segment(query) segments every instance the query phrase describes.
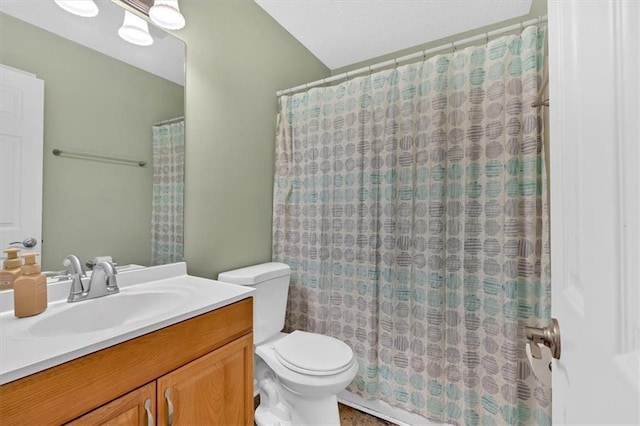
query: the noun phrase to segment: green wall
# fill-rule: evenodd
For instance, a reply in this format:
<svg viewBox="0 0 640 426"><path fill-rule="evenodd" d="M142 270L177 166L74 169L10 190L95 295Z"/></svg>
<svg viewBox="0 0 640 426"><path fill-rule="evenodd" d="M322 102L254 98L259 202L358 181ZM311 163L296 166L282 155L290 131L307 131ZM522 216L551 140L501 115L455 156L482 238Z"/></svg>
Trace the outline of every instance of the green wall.
<svg viewBox="0 0 640 426"><path fill-rule="evenodd" d="M187 42L186 127L187 140L186 151L185 254L190 274L214 278L219 271L271 260L271 224L275 126L277 107L276 91L327 77L332 73L255 3L250 0L214 1L180 0L180 6L187 22L186 28L172 33ZM546 0L535 0L529 18L546 14ZM335 71L333 74L409 53L408 50ZM412 49L422 49L447 41L441 40ZM455 39L470 36L473 32L455 35ZM508 22L485 29L504 27Z"/></svg>
<svg viewBox="0 0 640 426"><path fill-rule="evenodd" d="M63 270L62 259L70 253L78 254L83 262L99 255L112 255L118 263L150 264L150 235L152 180L152 168L57 157L50 154L54 148L143 160L151 163L151 127L154 122L184 115L184 91L183 87L0 13L0 62L35 74L45 82L43 203L43 270Z"/></svg>
<svg viewBox="0 0 640 426"><path fill-rule="evenodd" d="M212 278L224 270L271 260L271 234L274 155L277 102L275 91L329 76L329 70L254 2L250 0L218 1L180 0L180 8L187 21L186 28L172 33L187 42L186 109L186 157L185 254L190 274Z"/></svg>

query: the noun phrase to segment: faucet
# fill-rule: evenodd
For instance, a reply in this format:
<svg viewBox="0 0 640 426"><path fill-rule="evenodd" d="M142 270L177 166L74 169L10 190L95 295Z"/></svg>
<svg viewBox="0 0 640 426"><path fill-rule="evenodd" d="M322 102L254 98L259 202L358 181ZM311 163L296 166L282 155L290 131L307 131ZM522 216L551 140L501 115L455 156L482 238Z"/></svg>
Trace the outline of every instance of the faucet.
<svg viewBox="0 0 640 426"><path fill-rule="evenodd" d="M90 299L107 295L118 293L119 291L116 278L117 271L112 263L106 261L102 261L95 266L88 286L86 299Z"/></svg>
<svg viewBox="0 0 640 426"><path fill-rule="evenodd" d="M86 276L78 258L74 255L68 255L64 262L65 266L70 266L72 277L72 283L68 299L68 303L91 299L117 293L119 292L116 278L117 272L112 263L104 261L97 264L94 268L90 279L86 287L82 280Z"/></svg>
<svg viewBox="0 0 640 426"><path fill-rule="evenodd" d="M86 274L83 268L79 259L76 255L69 255L63 260L63 265L67 267L69 272L71 275L72 282L70 292L68 299L68 302L73 302L81 299L79 296L84 292L84 287L81 279L86 277Z"/></svg>

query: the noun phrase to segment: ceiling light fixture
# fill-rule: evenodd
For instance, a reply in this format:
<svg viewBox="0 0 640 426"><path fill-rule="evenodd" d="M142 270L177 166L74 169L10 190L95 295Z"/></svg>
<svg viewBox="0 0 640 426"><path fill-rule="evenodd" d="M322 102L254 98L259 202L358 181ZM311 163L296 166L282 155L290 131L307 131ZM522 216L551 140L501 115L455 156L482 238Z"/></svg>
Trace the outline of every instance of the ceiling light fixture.
<svg viewBox="0 0 640 426"><path fill-rule="evenodd" d="M148 46L153 44L153 39L149 33L148 24L145 20L128 11L125 11L123 25L118 30L118 35L123 39L133 44L141 46Z"/></svg>
<svg viewBox="0 0 640 426"><path fill-rule="evenodd" d="M93 0L55 0L55 3L60 7L66 11L75 15L83 17L94 17L99 14L99 9Z"/></svg>
<svg viewBox="0 0 640 426"><path fill-rule="evenodd" d="M185 26L185 18L180 12L178 2L178 0L155 0L153 5L149 10L149 16L153 23L163 28L171 30L179 30Z"/></svg>

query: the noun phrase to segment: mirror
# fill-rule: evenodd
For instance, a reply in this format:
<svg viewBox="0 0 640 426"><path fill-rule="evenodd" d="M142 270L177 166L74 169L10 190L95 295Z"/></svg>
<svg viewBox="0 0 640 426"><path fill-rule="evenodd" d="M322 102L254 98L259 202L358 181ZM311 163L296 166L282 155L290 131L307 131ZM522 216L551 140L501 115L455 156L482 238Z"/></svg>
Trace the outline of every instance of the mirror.
<svg viewBox="0 0 640 426"><path fill-rule="evenodd" d="M63 270L62 260L69 254L77 254L84 263L98 256L111 256L119 265L134 264L148 266L151 262L151 237L153 176L152 125L184 116L185 44L180 40L149 24L150 33L154 40L153 46L144 47L133 45L118 37L117 32L123 21L124 9L110 0L96 0L100 12L95 18L81 18L59 8L54 1L27 2L22 0L3 0L0 4L0 63L34 74L44 82L44 122L42 244L34 249L41 252L43 270ZM53 156L53 149L143 161L147 163L145 167L117 162ZM183 169L183 163L170 166Z"/></svg>

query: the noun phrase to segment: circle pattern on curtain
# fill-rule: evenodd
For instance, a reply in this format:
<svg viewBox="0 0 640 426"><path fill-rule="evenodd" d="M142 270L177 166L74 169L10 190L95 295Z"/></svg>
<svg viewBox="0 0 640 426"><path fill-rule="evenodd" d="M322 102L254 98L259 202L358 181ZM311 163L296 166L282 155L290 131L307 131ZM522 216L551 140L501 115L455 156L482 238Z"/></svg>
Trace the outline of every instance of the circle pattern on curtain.
<svg viewBox="0 0 640 426"><path fill-rule="evenodd" d="M535 380L525 356L522 326L539 324L550 317L549 236L543 122L540 110L530 107L542 83L545 28L527 27L521 35L501 37L484 46L474 47L326 87L282 98L277 140L274 191L273 258L293 267L287 327L335 336L351 346L359 359L359 373L349 390L369 399L379 399L432 419L455 424L550 424L550 390Z"/></svg>

